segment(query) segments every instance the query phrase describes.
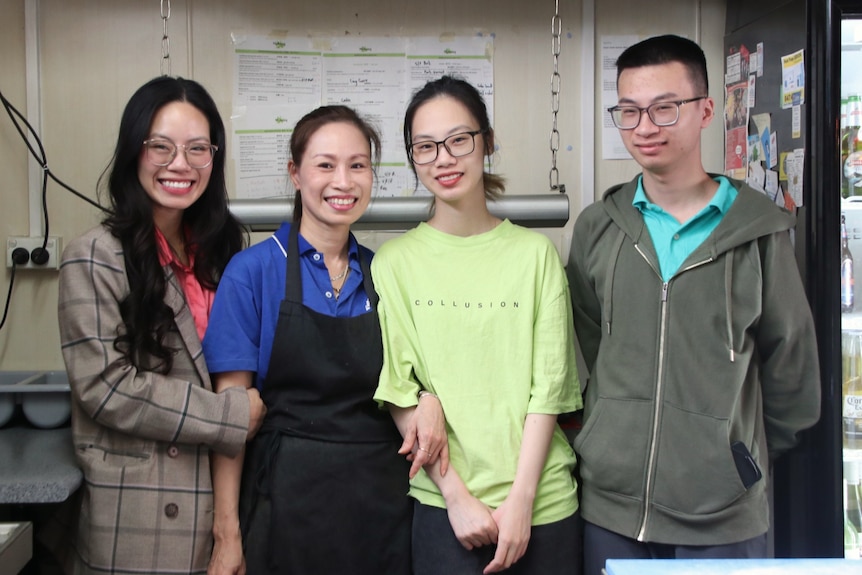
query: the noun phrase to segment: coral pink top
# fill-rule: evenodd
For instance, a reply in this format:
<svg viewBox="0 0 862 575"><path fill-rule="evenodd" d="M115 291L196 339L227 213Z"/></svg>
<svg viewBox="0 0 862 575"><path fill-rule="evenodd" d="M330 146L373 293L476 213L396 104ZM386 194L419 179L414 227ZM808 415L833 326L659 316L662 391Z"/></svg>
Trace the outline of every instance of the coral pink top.
<svg viewBox="0 0 862 575"><path fill-rule="evenodd" d="M156 239L159 252L159 261L162 266L170 264L177 278L182 289L196 326L199 337L202 341L208 324L209 316L214 298L215 292L202 286L194 274L194 250L189 250L189 265L185 265L179 260L161 231L156 227Z"/></svg>

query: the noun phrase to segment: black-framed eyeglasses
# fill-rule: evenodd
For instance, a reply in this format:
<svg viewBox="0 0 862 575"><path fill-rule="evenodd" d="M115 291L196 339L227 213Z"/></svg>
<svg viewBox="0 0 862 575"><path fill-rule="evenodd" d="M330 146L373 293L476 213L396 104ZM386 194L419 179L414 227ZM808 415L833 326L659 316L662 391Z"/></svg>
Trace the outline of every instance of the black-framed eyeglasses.
<svg viewBox="0 0 862 575"><path fill-rule="evenodd" d="M679 121L680 106L693 102L708 98L708 96L701 96L683 100L658 102L644 108L631 105L617 105L607 109L616 127L623 130L631 130L636 128L640 123L643 113L646 112L653 124L659 127L667 127L675 124Z"/></svg>
<svg viewBox="0 0 862 575"><path fill-rule="evenodd" d="M443 145L449 154L453 157L459 157L467 155L473 152L475 148L475 136L483 133L485 130L477 130L458 133L449 136L443 140L439 141L427 140L413 143L409 146L408 151L409 158L414 164L421 165L427 164L436 160L438 156L439 146Z"/></svg>
<svg viewBox="0 0 862 575"><path fill-rule="evenodd" d="M179 149L183 150L187 162L190 167L197 169L207 168L213 161L215 153L219 148L215 145L204 142L198 142L178 145L168 140L162 139L147 139L143 143L148 159L152 164L162 167L167 166L173 162Z"/></svg>

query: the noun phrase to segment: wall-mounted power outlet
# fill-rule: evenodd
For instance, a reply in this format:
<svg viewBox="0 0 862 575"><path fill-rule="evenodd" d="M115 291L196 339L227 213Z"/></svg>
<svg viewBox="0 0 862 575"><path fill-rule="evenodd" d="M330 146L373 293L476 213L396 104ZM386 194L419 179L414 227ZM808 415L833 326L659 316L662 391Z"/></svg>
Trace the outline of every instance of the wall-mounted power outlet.
<svg viewBox="0 0 862 575"><path fill-rule="evenodd" d="M59 269L59 265L61 253L61 237L49 237L45 248L48 253L48 260L42 265L33 262L33 251L37 248L42 248L44 237L7 237L7 249L6 262L7 268L13 267L12 255L16 248L22 248L26 249L29 256L27 263L16 265L16 269L31 269L54 270Z"/></svg>

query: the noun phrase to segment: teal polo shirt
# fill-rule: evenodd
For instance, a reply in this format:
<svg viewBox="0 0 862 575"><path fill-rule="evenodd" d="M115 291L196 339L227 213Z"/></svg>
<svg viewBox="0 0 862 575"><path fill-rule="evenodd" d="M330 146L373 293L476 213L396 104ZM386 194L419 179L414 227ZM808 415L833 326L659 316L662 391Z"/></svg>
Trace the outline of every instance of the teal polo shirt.
<svg viewBox="0 0 862 575"><path fill-rule="evenodd" d="M736 198L738 193L727 178L719 176L714 179L719 185L718 189L711 200L701 211L688 221L681 224L671 215L648 199L643 188L642 177L638 181L638 186L632 203L641 213L656 249L663 281L667 281L674 275L685 260L712 232L718 225Z"/></svg>

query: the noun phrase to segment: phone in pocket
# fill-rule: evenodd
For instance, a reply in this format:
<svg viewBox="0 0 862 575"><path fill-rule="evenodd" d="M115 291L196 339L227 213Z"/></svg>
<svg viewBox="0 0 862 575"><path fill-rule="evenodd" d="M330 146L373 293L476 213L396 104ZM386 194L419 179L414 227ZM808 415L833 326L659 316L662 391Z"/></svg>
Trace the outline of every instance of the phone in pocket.
<svg viewBox="0 0 862 575"><path fill-rule="evenodd" d="M743 442L736 441L731 444L731 449L735 464L740 478L745 488L749 488L762 478L762 473L756 462Z"/></svg>

